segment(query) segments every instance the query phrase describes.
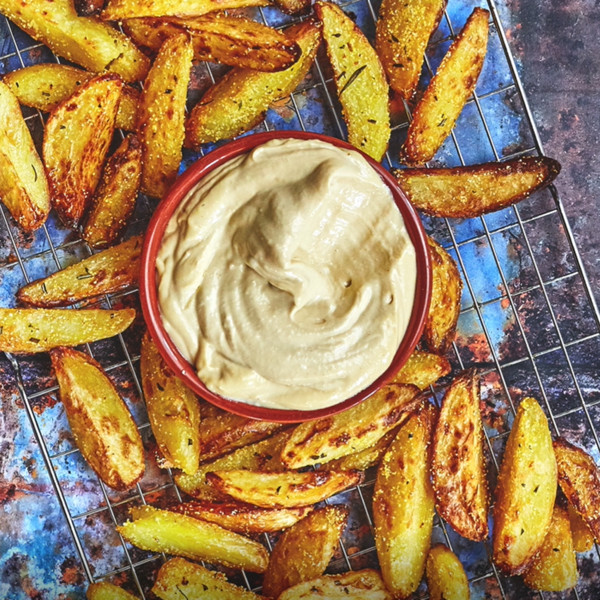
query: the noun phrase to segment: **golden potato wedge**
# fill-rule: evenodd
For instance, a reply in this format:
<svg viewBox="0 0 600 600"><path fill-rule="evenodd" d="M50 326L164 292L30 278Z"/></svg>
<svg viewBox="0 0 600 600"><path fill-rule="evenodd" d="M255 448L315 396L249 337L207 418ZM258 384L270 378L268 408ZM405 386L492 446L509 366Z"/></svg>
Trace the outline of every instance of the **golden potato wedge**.
<svg viewBox="0 0 600 600"><path fill-rule="evenodd" d="M117 150L108 159L103 169L99 184L93 195L89 212L85 220L85 225L82 232L82 237L92 248L102 248L108 246L117 239L124 229L134 211L141 180L142 164L142 150L140 142L134 133L124 138Z"/></svg>
<svg viewBox="0 0 600 600"><path fill-rule="evenodd" d="M209 570L197 564L191 563L181 558L172 558L161 566L151 592L162 600L193 600L197 599L210 600L261 600L263 597L238 586L229 583L223 573Z"/></svg>
<svg viewBox="0 0 600 600"><path fill-rule="evenodd" d="M439 354L445 354L450 348L455 336L461 305L461 297L463 285L457 265L450 255L436 242L432 239L428 238L432 269L432 294L430 306L423 334L423 341L430 351Z"/></svg>
<svg viewBox="0 0 600 600"><path fill-rule="evenodd" d="M401 428L385 454L378 469L373 498L373 514L376 548L383 579L394 598L407 598L417 589L423 575L430 543L434 514L434 495L429 476L429 446L436 416L435 408L429 403L425 403Z"/></svg>
<svg viewBox="0 0 600 600"><path fill-rule="evenodd" d="M449 362L445 357L423 351L414 350L407 361L394 377L392 383L409 384L416 385L419 389L424 390L435 383L440 378L450 373L452 368Z"/></svg>
<svg viewBox="0 0 600 600"><path fill-rule="evenodd" d="M228 15L222 12L215 12L200 17L178 18L148 18L130 19L124 23L124 29L137 45L154 50L158 50L167 37L184 30L190 34L194 50L194 59L263 71L278 71L289 67L300 57L300 48L282 32L252 20Z"/></svg>
<svg viewBox="0 0 600 600"><path fill-rule="evenodd" d="M17 99L8 86L0 81L0 198L20 227L26 231L33 231L43 225L50 210L50 199L49 188L44 167L33 142L30 132L25 122Z"/></svg>
<svg viewBox="0 0 600 600"><path fill-rule="evenodd" d="M208 90L192 110L186 123L185 147L198 149L203 143L234 137L252 128L262 121L269 106L279 99L291 94L305 77L312 64L321 39L320 27L310 20L286 29L286 35L300 47L302 54L292 66L282 71L270 73L238 68L231 69L224 77Z"/></svg>
<svg viewBox="0 0 600 600"><path fill-rule="evenodd" d="M175 474L175 481L178 487L189 495L199 499L208 500L216 500L221 498L220 494L206 481L206 472L243 469L266 471L283 471L283 466L280 460L281 449L289 437L291 431L287 430L278 433L270 438L241 447L226 455L200 465L197 471L193 475Z"/></svg>
<svg viewBox="0 0 600 600"><path fill-rule="evenodd" d="M111 293L136 285L138 281L142 246L142 236L135 236L127 241L94 255L44 278L30 283L17 291L17 299L24 305L48 308L67 305L100 295Z"/></svg>
<svg viewBox="0 0 600 600"><path fill-rule="evenodd" d="M112 139L122 83L116 74L104 74L96 77L81 85L73 95L59 105L51 114L46 125L43 142L43 157L51 192L51 204L65 225L74 228L78 225L91 200L92 196L101 177L102 167Z"/></svg>
<svg viewBox="0 0 600 600"><path fill-rule="evenodd" d="M137 600L137 597L120 587L108 582L91 583L86 591L86 596L87 600Z"/></svg>
<svg viewBox="0 0 600 600"><path fill-rule="evenodd" d="M499 474L494 511L493 544L493 558L497 566L507 574L519 574L524 572L532 562L543 543L551 521L557 488L557 462L552 451L552 442L546 416L535 399L526 397L519 406L507 443Z"/></svg>
<svg viewBox="0 0 600 600"><path fill-rule="evenodd" d="M596 540L600 540L600 471L591 456L582 449L572 444L563 438L558 438L553 444L558 470L558 483L569 502L590 528Z"/></svg>
<svg viewBox="0 0 600 600"><path fill-rule="evenodd" d="M35 39L49 47L54 53L94 72L110 71L118 74L126 82L142 80L145 76L149 67L149 60L132 42L129 38L109 25L93 17L79 17L76 12L72 0L0 0L0 12Z"/></svg>
<svg viewBox="0 0 600 600"><path fill-rule="evenodd" d="M480 409L480 400L479 377L473 369L461 373L454 378L444 397L434 435L432 447L432 480L438 513L463 537L476 541L484 541L488 535L489 494L484 451L484 435Z"/></svg>
<svg viewBox="0 0 600 600"><path fill-rule="evenodd" d="M20 104L32 107L45 112L51 112L74 93L78 87L93 78L95 74L68 65L55 63L41 63L15 70L3 76L3 81L14 93ZM135 121L139 96L139 91L128 85L123 85L115 123L116 127L131 131L135 129Z"/></svg>
<svg viewBox="0 0 600 600"><path fill-rule="evenodd" d="M267 569L264 575L262 592L268 597L277 598L285 590L295 585L321 576L327 567L339 543L348 518L348 509L338 504L317 509L284 532L272 550Z"/></svg>
<svg viewBox="0 0 600 600"><path fill-rule="evenodd" d="M269 532L273 532L290 527L302 519L312 511L312 507L302 507L274 509L258 507L247 504L232 502L217 502L196 500L171 505L170 510L195 518L214 523L235 532L245 534Z"/></svg>
<svg viewBox="0 0 600 600"><path fill-rule="evenodd" d="M70 348L61 347L51 351L51 359L53 368L58 381L61 401L64 407L75 442L82 455L98 476L107 486L119 490L131 488L142 476L145 468L144 451L140 434L127 407L100 365L88 355Z"/></svg>
<svg viewBox="0 0 600 600"><path fill-rule="evenodd" d="M348 142L378 161L382 159L387 148L391 132L389 115L388 84L381 64L375 51L358 27L337 5L319 0L314 5L316 13L323 24L323 38L326 45L328 57L332 67L338 96L348 131Z"/></svg>
<svg viewBox="0 0 600 600"><path fill-rule="evenodd" d="M283 12L289 14L303 14L309 12L311 5L311 0L273 0L273 4L279 8Z"/></svg>
<svg viewBox="0 0 600 600"><path fill-rule="evenodd" d="M192 17L203 15L211 12L258 6L264 6L269 4L268 0L109 0L101 14L102 20L117 21L141 17L163 17L167 16Z"/></svg>
<svg viewBox="0 0 600 600"><path fill-rule="evenodd" d="M442 544L437 544L430 549L427 560L426 567L426 573L427 583L431 600L469 600L470 596L469 585L468 580L463 567L459 559L449 548Z"/></svg>
<svg viewBox="0 0 600 600"><path fill-rule="evenodd" d="M143 162L141 188L142 192L161 199L176 177L182 158L182 147L184 136L185 107L193 55L193 50L189 35L183 31L166 39L158 53L145 81L139 104L137 128L142 147Z"/></svg>
<svg viewBox="0 0 600 600"><path fill-rule="evenodd" d="M476 165L450 168L411 168L395 170L394 174L400 186L414 206L424 213L440 217L457 218L472 218L507 207L527 197L532 193L549 185L560 172L561 166L556 160L543 156L538 157L523 157L504 162L493 162Z"/></svg>
<svg viewBox="0 0 600 600"><path fill-rule="evenodd" d="M70 310L66 309L47 309L41 308L5 309L1 308L0 313L0 351L17 353L30 353L45 352L60 346L75 346L114 336L128 328L135 318L135 309L108 310L102 309Z"/></svg>
<svg viewBox="0 0 600 600"><path fill-rule="evenodd" d="M570 503L568 506L568 512L570 523L571 532L573 540L573 547L576 553L582 553L590 551L593 547L595 542L594 536L591 530L587 524Z"/></svg>
<svg viewBox="0 0 600 600"><path fill-rule="evenodd" d="M188 474L194 474L199 466L200 442L198 429L200 420L200 411L197 397L184 383L173 374L162 358L162 357L147 331L142 340L140 362L141 381L150 425L160 451L170 467L178 468Z"/></svg>
<svg viewBox="0 0 600 600"><path fill-rule="evenodd" d="M476 7L445 56L436 73L414 111L400 156L401 160L407 164L422 164L432 159L446 138L450 133L464 106L473 92L484 62L486 52L489 26L489 11Z"/></svg>
<svg viewBox="0 0 600 600"><path fill-rule="evenodd" d="M572 588L577 584L578 574L576 558L570 526L569 516L566 510L557 506L553 512L550 527L538 554L532 564L523 574L523 579L526 585L533 589L543 591L564 591Z"/></svg>
<svg viewBox="0 0 600 600"><path fill-rule="evenodd" d="M268 553L264 546L250 539L208 522L192 518L182 514L145 505L131 508L131 519L116 529L129 542L139 548L154 552L163 552L199 561L203 560L233 568L241 568L251 572L261 573L265 571L268 561Z"/></svg>
<svg viewBox="0 0 600 600"><path fill-rule="evenodd" d="M438 25L447 0L415 0L408 2L397 0L383 0L380 7L376 28L375 46L392 90L408 101L413 97L421 74L425 51L429 38Z"/></svg>
<svg viewBox="0 0 600 600"><path fill-rule="evenodd" d="M396 426L403 413L414 408L419 401L419 388L411 385L391 384L381 388L367 399L349 409L331 416L305 422L295 427L281 454L281 459L286 468L295 469L329 461L367 448L376 443L383 435Z"/></svg>
<svg viewBox="0 0 600 600"><path fill-rule="evenodd" d="M353 471L336 472L330 471L321 471L299 472L288 471L282 472L271 472L244 470L229 470L225 471L207 472L206 477L207 482L220 492L240 501L268 508L286 508L308 506L324 500L350 487L358 484L361 480L361 472Z"/></svg>
<svg viewBox="0 0 600 600"><path fill-rule="evenodd" d="M315 579L295 585L282 593L277 600L313 600L317 599L328 600L392 600L392 595L388 592L378 571L371 569L366 569L334 575L324 575Z"/></svg>

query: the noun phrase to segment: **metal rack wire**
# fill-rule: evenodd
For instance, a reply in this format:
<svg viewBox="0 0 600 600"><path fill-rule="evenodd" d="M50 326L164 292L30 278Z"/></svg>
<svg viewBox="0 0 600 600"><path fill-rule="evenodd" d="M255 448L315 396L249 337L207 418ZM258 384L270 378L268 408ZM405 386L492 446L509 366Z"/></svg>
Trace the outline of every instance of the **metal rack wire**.
<svg viewBox="0 0 600 600"><path fill-rule="evenodd" d="M600 419L595 419L599 400L588 400L584 386L587 382L576 359L581 348L600 340L600 316L557 190L553 187L516 207L488 217L466 221L424 219L427 230L457 258L465 286L461 318L451 360L456 369L477 365L482 373L483 395L490 412L484 416L492 482L496 475L498 463L516 405L525 394L535 395L547 412L554 434L570 434L598 459L600 455ZM47 364L38 364L35 358L10 357L19 394L86 581L118 580L142 598L147 598L154 574L166 557L133 549L116 533L115 526L125 520L128 507L136 503L158 503L181 498L169 471L152 466L149 474L130 493L116 494L93 477L81 462L77 449L54 431L65 425L47 424L38 405L56 397L57 390ZM501 75L491 75L488 89L479 87L439 156L442 163L468 164L474 156L482 160L504 160L526 154L543 154L543 149L494 0L488 0L492 27L492 41L498 49L493 66ZM326 61L319 57L310 77L279 111L271 111L261 128L297 128L324 132L342 137L345 131ZM36 260L51 272L90 250L71 234L50 223L41 230L38 240L26 247L4 210L0 222L8 233L7 258L0 263L0 277L9 269L18 268L23 283L32 279ZM508 598L545 597L524 589L519 581L501 576L493 566L489 544L475 544L461 539L440 519L436 518L433 538L449 545L466 565L473 598ZM376 565L370 508L373 477L360 486L331 500L351 506L350 524L330 571L342 571ZM86 348L122 386L152 459L152 439L144 411L138 373L139 345L125 333L109 343ZM36 62L56 60L6 21L6 37L0 28L0 62L6 72ZM428 77L472 6L471 1L451 0L444 19L425 57ZM585 556L580 585L562 598L595 598L600 588L593 575L600 558L597 547ZM372 32L378 8L371 0L359 0L342 5L345 10L354 13L366 33ZM561 286L578 290L578 316L582 316L573 332L565 324ZM409 106L402 106L394 129L386 166L397 167L394 148L402 142L410 115ZM229 575L248 589L260 590L260 578L246 573ZM281 15L271 9L258 9L255 14L268 24L282 26ZM511 136L502 131L507 103L519 131ZM135 302L135 291L103 298L108 305ZM34 133L43 127L43 115L33 110L27 117ZM431 391L435 401L439 403L445 382ZM216 78L210 65L202 65L208 80ZM549 261L539 246L556 248ZM507 252L520 252L517 270ZM479 135L466 140L462 132L474 129ZM137 227L142 227L148 214L138 214ZM108 554L98 551L98 543L112 547ZM77 487L83 472L88 489ZM547 376L556 364L559 378ZM274 538L265 536L264 542L271 548ZM560 262L560 268L552 268L552 260Z"/></svg>

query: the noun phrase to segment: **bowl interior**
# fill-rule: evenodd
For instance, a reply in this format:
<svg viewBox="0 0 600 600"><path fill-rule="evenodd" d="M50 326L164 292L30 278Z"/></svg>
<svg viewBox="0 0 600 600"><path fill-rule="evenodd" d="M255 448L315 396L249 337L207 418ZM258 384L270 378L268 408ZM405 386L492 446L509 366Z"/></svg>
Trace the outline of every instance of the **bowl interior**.
<svg viewBox="0 0 600 600"><path fill-rule="evenodd" d="M155 264L158 251L167 225L178 205L194 185L215 168L235 157L273 139L317 139L344 149L357 150L352 146L336 138L300 131L280 131L249 135L224 145L198 160L181 175L158 206L152 218L145 235L141 264L140 283L140 297L143 314L150 334L167 364L195 393L213 404L230 412L247 417L275 422L290 423L301 422L341 412L370 396L393 376L407 360L420 339L429 307L431 292L431 268L427 240L419 216L397 184L395 178L377 162L367 156L363 155L388 186L404 220L407 231L415 248L417 272L415 295L412 313L404 336L389 367L374 381L359 393L333 406L315 410L293 410L266 408L225 398L209 390L197 376L194 368L180 353L164 329L159 308Z"/></svg>

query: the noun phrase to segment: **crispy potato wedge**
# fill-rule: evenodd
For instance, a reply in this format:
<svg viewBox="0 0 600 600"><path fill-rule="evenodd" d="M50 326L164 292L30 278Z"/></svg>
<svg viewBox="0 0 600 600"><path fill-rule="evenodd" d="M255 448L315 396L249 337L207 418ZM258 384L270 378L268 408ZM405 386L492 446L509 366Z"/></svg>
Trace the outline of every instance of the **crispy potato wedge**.
<svg viewBox="0 0 600 600"><path fill-rule="evenodd" d="M351 19L335 4L319 0L314 6L317 15L323 24L323 38L326 45L328 57L332 67L338 96L348 131L348 142L380 162L387 148L391 133L389 112L388 85L382 66L375 51L364 35Z"/></svg>
<svg viewBox="0 0 600 600"><path fill-rule="evenodd" d="M470 596L469 585L467 577L463 567L459 559L449 548L442 544L437 544L430 549L427 560L426 567L426 573L427 583L431 600L469 600Z"/></svg>
<svg viewBox="0 0 600 600"><path fill-rule="evenodd" d="M444 357L439 355L417 350L415 350L410 356L408 360L393 378L393 383L408 384L416 385L419 389L424 390L435 383L440 378L450 373L452 368L448 360Z"/></svg>
<svg viewBox="0 0 600 600"><path fill-rule="evenodd" d="M139 548L155 552L163 552L199 561L203 560L233 568L242 568L248 571L260 573L265 571L268 561L268 553L264 546L252 540L214 524L171 511L159 509L147 505L131 508L131 520L116 528L123 538Z"/></svg>
<svg viewBox="0 0 600 600"><path fill-rule="evenodd" d="M220 492L240 501L268 508L286 508L308 506L324 500L350 487L358 484L361 480L361 472L353 471L336 472L330 471L321 471L299 472L288 471L282 472L271 472L244 470L230 470L206 473L206 481Z"/></svg>
<svg viewBox="0 0 600 600"><path fill-rule="evenodd" d="M66 309L48 309L38 308L8 309L0 308L0 351L16 353L30 353L45 352L60 346L75 346L114 336L125 330L133 322L136 313L134 309L109 310L101 309L70 310Z"/></svg>
<svg viewBox="0 0 600 600"><path fill-rule="evenodd" d="M191 517L214 523L235 532L245 534L269 532L273 532L290 527L305 517L312 511L312 507L302 507L274 509L258 507L247 504L232 502L218 502L194 500L172 505L169 509Z"/></svg>
<svg viewBox="0 0 600 600"><path fill-rule="evenodd" d="M28 284L17 292L17 299L24 305L48 308L68 305L96 296L115 292L137 284L139 276L140 260L142 245L142 236L135 236L127 241L96 254L40 280Z"/></svg>
<svg viewBox="0 0 600 600"><path fill-rule="evenodd" d="M187 474L194 474L199 466L200 444L199 431L200 411L197 397L183 382L174 375L162 358L162 357L147 331L142 339L140 363L141 381L150 425L160 451L169 466L183 470Z"/></svg>
<svg viewBox="0 0 600 600"><path fill-rule="evenodd" d="M300 47L302 54L292 66L282 71L271 73L235 68L226 73L224 77L208 90L192 110L186 123L185 147L198 149L203 143L234 137L252 128L262 121L269 106L279 99L291 94L305 77L313 63L321 38L320 27L312 21L307 21L291 27L285 31L286 35Z"/></svg>
<svg viewBox="0 0 600 600"><path fill-rule="evenodd" d="M526 585L533 589L543 591L564 591L572 588L577 584L578 574L576 558L570 526L568 512L563 508L555 507L552 516L550 527L538 554L531 566L523 573L523 579Z"/></svg>
<svg viewBox="0 0 600 600"><path fill-rule="evenodd" d="M149 60L133 43L129 38L109 25L93 17L79 17L76 12L72 0L0 0L0 13L7 17L36 40L46 45L56 54L94 72L110 71L118 74L126 82L138 81L144 78L149 67Z"/></svg>
<svg viewBox="0 0 600 600"><path fill-rule="evenodd" d="M440 217L457 218L472 218L507 207L527 197L532 193L549 185L561 170L560 163L550 157L523 157L504 162L493 162L470 166L463 166L451 168L411 168L395 170L394 174L400 186L414 206L424 213Z"/></svg>
<svg viewBox="0 0 600 600"><path fill-rule="evenodd" d="M82 232L82 236L92 248L102 248L108 246L117 239L126 226L134 211L141 180L142 164L142 150L140 142L134 133L124 138L117 150L108 159L103 169L99 184L92 198L90 210L85 220L85 225Z"/></svg>
<svg viewBox="0 0 600 600"><path fill-rule="evenodd" d="M449 253L430 237L428 239L432 268L432 294L430 306L423 334L423 341L430 351L439 354L445 354L450 348L455 336L461 305L461 297L463 285L457 265Z"/></svg>
<svg viewBox="0 0 600 600"><path fill-rule="evenodd" d="M321 598L323 600L392 600L392 596L388 592L378 571L371 569L365 569L358 571L353 571L342 574L332 575L324 575L315 579L295 585L282 593L277 600L313 600Z"/></svg>
<svg viewBox="0 0 600 600"><path fill-rule="evenodd" d="M383 579L394 598L407 598L417 589L423 575L430 543L434 514L434 495L429 476L429 446L436 416L435 408L429 403L425 403L401 428L385 454L378 469L373 498L373 514L376 548Z"/></svg>
<svg viewBox="0 0 600 600"><path fill-rule="evenodd" d="M137 600L137 597L120 587L108 582L99 582L90 584L86 592L86 596L87 600Z"/></svg>
<svg viewBox="0 0 600 600"><path fill-rule="evenodd" d="M582 449L572 444L563 438L558 438L553 444L558 470L558 482L563 492L572 506L588 525L596 540L600 540L600 471L591 456Z"/></svg>
<svg viewBox="0 0 600 600"><path fill-rule="evenodd" d="M74 0L74 4L77 14L81 16L87 16L98 15L104 7L105 0Z"/></svg>
<svg viewBox="0 0 600 600"><path fill-rule="evenodd" d="M404 2L397 0L383 0L380 7L376 28L375 46L392 90L408 101L413 97L421 74L425 51L429 38L438 25L447 0L415 0L411 2Z"/></svg>
<svg viewBox="0 0 600 600"><path fill-rule="evenodd" d="M269 4L268 0L109 0L101 14L102 20L117 21L141 17L163 17L167 16L188 17L194 17L217 11L221 11L258 6L265 6Z"/></svg>
<svg viewBox="0 0 600 600"><path fill-rule="evenodd" d="M151 592L162 600L193 600L197 599L210 600L261 600L263 597L238 586L229 583L223 573L209 570L197 564L191 563L181 558L172 558L161 566Z"/></svg>
<svg viewBox="0 0 600 600"><path fill-rule="evenodd" d="M45 112L51 112L74 93L78 87L93 78L95 74L68 65L53 63L41 63L22 68L11 72L3 76L3 80L14 93L20 104L32 107ZM123 85L115 122L116 127L130 131L134 131L139 95L139 91L128 85Z"/></svg>
<svg viewBox="0 0 600 600"><path fill-rule="evenodd" d="M552 451L552 442L546 416L535 399L526 397L519 406L507 443L499 474L494 511L493 546L493 558L497 566L508 574L519 574L524 572L533 561L542 544L550 526L557 488L557 462Z"/></svg>
<svg viewBox="0 0 600 600"><path fill-rule="evenodd" d="M377 442L383 435L396 426L403 413L412 410L419 401L419 389L411 385L391 384L381 388L367 399L349 409L331 416L303 423L295 427L281 454L282 463L291 470L319 463L326 463L331 460L368 448Z"/></svg>
<svg viewBox="0 0 600 600"><path fill-rule="evenodd" d="M348 508L338 505L319 508L285 531L279 539L272 551L267 569L264 575L262 592L268 597L277 598L285 590L297 584L317 578L323 574L335 552L348 519Z"/></svg>
<svg viewBox="0 0 600 600"><path fill-rule="evenodd" d="M43 142L43 157L51 192L51 204L65 225L72 228L77 227L90 202L101 176L102 167L112 139L122 83L116 74L104 74L96 77L81 85L73 95L59 105L51 114L46 125Z"/></svg>
<svg viewBox="0 0 600 600"><path fill-rule="evenodd" d="M595 542L594 536L591 530L587 524L570 503L568 506L568 511L573 542L573 546L576 553L582 553L590 551L593 547Z"/></svg>
<svg viewBox="0 0 600 600"><path fill-rule="evenodd" d="M407 164L422 164L432 159L446 138L450 133L464 106L473 92L484 62L486 52L489 26L489 11L476 7L463 28L448 51L421 99L414 110L405 141L400 156L401 160Z"/></svg>
<svg viewBox="0 0 600 600"><path fill-rule="evenodd" d="M130 19L124 23L124 29L137 45L157 51L166 39L183 29L190 34L194 50L194 59L263 71L278 71L289 67L300 57L300 48L282 32L252 20L234 16L229 16L221 11L198 17L180 18L148 18Z"/></svg>
<svg viewBox="0 0 600 600"><path fill-rule="evenodd" d="M100 365L88 355L70 348L63 348L52 349L51 358L53 368L58 381L61 401L64 407L75 442L87 462L106 485L117 490L124 490L130 488L142 477L145 468L144 451L140 434L127 407Z"/></svg>
<svg viewBox="0 0 600 600"><path fill-rule="evenodd" d="M476 541L484 541L488 535L489 494L484 453L484 435L480 409L480 387L479 378L474 370L468 370L456 376L445 394L434 434L432 449L432 480L438 513L463 537Z"/></svg>
<svg viewBox="0 0 600 600"><path fill-rule="evenodd" d="M145 81L139 105L137 127L142 147L143 162L141 188L142 193L161 198L175 179L182 159L182 146L185 132L184 127L185 107L193 55L193 49L189 35L184 30L166 39L158 53Z"/></svg>
<svg viewBox="0 0 600 600"><path fill-rule="evenodd" d="M309 12L311 5L311 0L273 0L273 4L279 8L283 12L289 14L303 14Z"/></svg>
<svg viewBox="0 0 600 600"><path fill-rule="evenodd" d="M0 198L20 227L26 231L34 231L44 224L50 210L50 196L48 183L43 165L36 149L29 130L23 116L17 99L8 86L0 81Z"/></svg>

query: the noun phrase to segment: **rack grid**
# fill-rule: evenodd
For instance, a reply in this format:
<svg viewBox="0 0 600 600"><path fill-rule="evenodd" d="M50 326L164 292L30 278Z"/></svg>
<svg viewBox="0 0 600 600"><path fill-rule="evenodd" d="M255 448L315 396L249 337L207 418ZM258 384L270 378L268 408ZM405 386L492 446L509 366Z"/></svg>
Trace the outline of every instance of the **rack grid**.
<svg viewBox="0 0 600 600"><path fill-rule="evenodd" d="M525 395L534 395L546 410L553 434L564 435L587 450L600 463L600 351L600 316L557 190L551 186L518 205L481 218L457 220L422 218L428 233L448 249L458 263L464 283L462 308L456 340L449 357L455 370L476 366L480 371L491 484L493 490L499 462L516 406ZM46 356L6 356L14 375L0 399L6 411L14 393L24 418L20 426L31 432L46 470L46 494L54 497L50 512L76 575L52 589L50 572L40 575L40 586L56 598L56 591L84 590L88 582L106 579L120 583L142 598L148 598L155 573L166 557L142 551L124 542L115 529L132 505L149 503L161 506L181 497L168 469L160 469L143 403L139 377L139 342L143 325L138 321L132 329L112 339L88 345L86 350L103 365L128 404L141 431L148 457L147 473L133 491L118 493L105 487L87 467L72 441ZM544 153L541 143L494 0L487 0L491 23L488 57L476 89L452 133L431 164L451 166ZM38 233L26 235L18 230L3 207L0 219L0 285L2 306L13 306L16 290L25 283L59 269L90 254L90 249L52 216ZM490 544L465 541L436 516L433 539L447 543L462 560L470 581L472 598L597 598L600 592L598 548L578 557L580 579L576 589L564 594L542 594L527 590L519 579L500 575L490 560ZM301 129L344 137L345 129L326 58L321 52L309 76L296 92L273 107L258 130ZM349 525L328 572L377 566L370 509L375 472L369 472L363 484L330 500L347 504L351 510ZM37 62L62 61L0 16L0 74ZM450 0L440 26L428 46L421 90L435 70L452 39L478 1ZM390 169L399 167L397 156L410 119L410 106L394 102L392 142L383 164ZM372 40L378 7L377 0L361 0L341 4ZM203 63L194 66L190 96L193 101L220 74L221 68ZM128 235L143 231L156 201L141 196ZM245 11L250 15L278 28L294 20L269 7ZM139 306L135 289L100 299L99 306ZM23 109L36 143L41 141L45 116L35 110ZM226 571L231 580L253 590L260 590L260 576ZM433 400L439 404L449 377L430 390ZM184 155L183 169L199 156L189 152ZM264 541L270 549L277 536L264 536ZM427 597L424 584L416 595ZM24 540L13 541L17 548Z"/></svg>

